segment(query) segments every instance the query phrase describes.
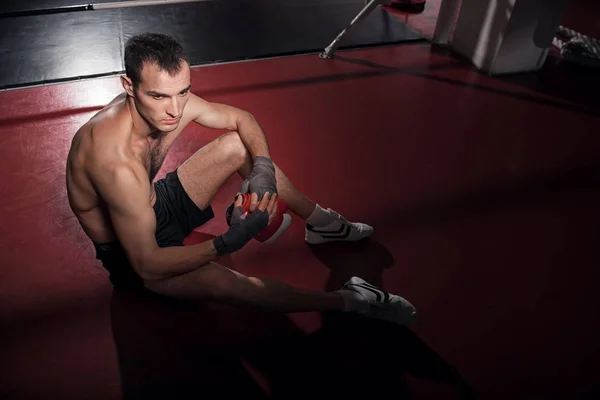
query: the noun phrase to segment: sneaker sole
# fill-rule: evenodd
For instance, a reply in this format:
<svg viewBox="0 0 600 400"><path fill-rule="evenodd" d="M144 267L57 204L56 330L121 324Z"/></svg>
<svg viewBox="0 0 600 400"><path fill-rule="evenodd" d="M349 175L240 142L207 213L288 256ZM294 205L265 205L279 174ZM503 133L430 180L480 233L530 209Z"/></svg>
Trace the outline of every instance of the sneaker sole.
<svg viewBox="0 0 600 400"><path fill-rule="evenodd" d="M320 244L330 242L357 242L365 239L371 236L372 232L365 236L360 237L355 239L350 239L346 237L330 238L325 238L320 235L315 233L309 234L310 231L306 231L305 236L305 241L310 244Z"/></svg>

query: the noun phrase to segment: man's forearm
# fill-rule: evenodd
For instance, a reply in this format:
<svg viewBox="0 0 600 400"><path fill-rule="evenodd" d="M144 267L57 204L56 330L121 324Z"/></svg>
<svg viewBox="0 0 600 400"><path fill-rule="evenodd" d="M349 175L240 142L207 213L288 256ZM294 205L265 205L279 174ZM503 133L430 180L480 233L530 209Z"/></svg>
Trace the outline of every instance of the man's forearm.
<svg viewBox="0 0 600 400"><path fill-rule="evenodd" d="M154 280L163 279L191 272L216 259L217 253L212 240L192 245L157 248L152 252L150 257L141 265L138 272L143 279L148 280Z"/></svg>
<svg viewBox="0 0 600 400"><path fill-rule="evenodd" d="M251 114L247 114L247 116L241 117L238 123L238 128L237 130L240 138L250 153L253 158L259 156L271 158L267 139L262 129L256 120Z"/></svg>

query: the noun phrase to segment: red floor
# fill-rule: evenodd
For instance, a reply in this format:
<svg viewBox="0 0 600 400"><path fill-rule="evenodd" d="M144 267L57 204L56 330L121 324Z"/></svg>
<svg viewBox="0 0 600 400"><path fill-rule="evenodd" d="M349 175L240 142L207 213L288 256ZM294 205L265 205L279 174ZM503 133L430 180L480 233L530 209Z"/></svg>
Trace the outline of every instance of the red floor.
<svg viewBox="0 0 600 400"><path fill-rule="evenodd" d="M339 60L321 60L315 55L197 68L193 74L195 94L250 110L266 130L274 158L300 189L321 204L376 227L372 240L357 246L308 247L303 241L303 224L297 219L276 245L265 247L253 242L233 257L230 264L242 273L275 278L309 289L335 288L350 274L358 273L389 290L406 295L419 309L422 322L411 330L446 361L455 365L480 399L587 398L600 395L599 341L600 321L596 287L600 278L598 157L600 153L599 116L591 95L580 89L581 74L550 62L544 73L492 80L424 43L343 52ZM252 399L263 395L240 365L262 365L260 387L287 399L335 376L328 389L332 394L380 378L377 388L391 396L409 393L415 398L457 398L457 391L448 385L408 377L399 385L400 369L416 346L405 330L361 342L355 332L321 333L321 315L307 314L283 317L211 305L195 305L114 294L103 269L95 262L93 249L70 213L65 193L64 168L69 142L78 126L119 91L118 79L104 79L0 93L0 158L5 175L0 184L0 220L2 224L0 284L0 398L116 399L135 392L142 398L178 398L176 391L234 391ZM191 126L175 145L160 177L218 134ZM341 379L334 371L351 358L353 340L362 353L375 348L389 365L365 362ZM217 215L224 211L240 180L233 177L213 204ZM199 230L217 235L225 229L225 218L217 218Z"/></svg>

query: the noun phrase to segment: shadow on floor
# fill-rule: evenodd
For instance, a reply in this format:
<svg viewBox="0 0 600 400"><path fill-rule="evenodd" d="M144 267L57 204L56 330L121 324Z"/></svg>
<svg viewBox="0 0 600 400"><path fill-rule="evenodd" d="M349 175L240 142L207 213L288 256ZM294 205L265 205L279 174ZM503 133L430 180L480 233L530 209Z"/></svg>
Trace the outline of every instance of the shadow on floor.
<svg viewBox="0 0 600 400"><path fill-rule="evenodd" d="M460 193L455 196L446 196L428 201L421 201L417 206L404 209L401 213L395 213L394 218L398 232L406 232L427 227L438 226L452 221L493 210L504 209L526 205L535 204L551 196L567 193L582 192L596 192L600 186L600 164L580 166L566 170L550 171L508 182L491 182L486 186ZM380 214L379 221L390 221L390 214ZM378 223L376 218L372 223Z"/></svg>
<svg viewBox="0 0 600 400"><path fill-rule="evenodd" d="M466 386L456 371L407 328L382 321L337 313L323 314L323 328L306 335L285 315L252 309L238 308L210 302L198 303L168 299L149 293L114 292L111 304L112 328L117 348L123 399L165 399L220 398L237 395L249 399L310 399L318 393L335 398L372 398L379 395L399 399L412 398L402 376L407 373L421 379L447 383L450 391L463 393L465 398L470 398ZM383 246L369 239L358 246L322 245L315 254L332 269L327 287L333 287L346 280L348 273L361 275L375 283L381 283L381 272L392 265L393 259ZM377 260L375 268L364 261L368 258ZM372 272L365 276L365 266ZM347 267L343 270L339 267L342 263Z"/></svg>
<svg viewBox="0 0 600 400"><path fill-rule="evenodd" d="M600 91L600 69L596 69L579 66L562 59L554 52L550 54L541 70L537 72L510 75L495 78L514 85L518 85L534 91L555 97L585 107L594 115L600 114L600 99L598 95Z"/></svg>
<svg viewBox="0 0 600 400"><path fill-rule="evenodd" d="M546 105L596 116L600 115L600 100L597 94L600 90L600 69L580 66L562 59L557 48L551 48L544 64L539 71L535 71L492 76L493 79L507 83L506 89L489 88L476 82L463 85L476 89L511 96L517 99L536 102ZM468 59L454 52L449 47L432 44L431 49L432 53L441 55L461 62L465 68L470 69L484 78L489 76L476 70ZM538 98L528 94L515 93L510 90L510 85L523 87L537 93L553 97L555 99L545 98Z"/></svg>
<svg viewBox="0 0 600 400"><path fill-rule="evenodd" d="M402 74L430 80L450 85L508 97L518 100L592 116L600 116L600 101L597 95L600 88L600 74L597 70L587 69L569 64L550 56L541 71L490 77L483 73L476 70L466 58L453 52L445 46L432 45L430 49L431 53L441 55L448 58L449 62L437 66L399 67L392 67L353 57L350 52L335 55L333 59L341 62L369 67L372 71L353 74L351 78L364 78L376 75L389 75ZM457 69L467 72L468 79L459 73L457 78L439 75L436 71L452 70ZM510 84L502 88L494 87L486 83L490 78ZM513 90L510 85L524 87L537 93L527 93ZM553 96L551 98L538 96L538 94ZM327 78L333 80L338 78L332 76Z"/></svg>

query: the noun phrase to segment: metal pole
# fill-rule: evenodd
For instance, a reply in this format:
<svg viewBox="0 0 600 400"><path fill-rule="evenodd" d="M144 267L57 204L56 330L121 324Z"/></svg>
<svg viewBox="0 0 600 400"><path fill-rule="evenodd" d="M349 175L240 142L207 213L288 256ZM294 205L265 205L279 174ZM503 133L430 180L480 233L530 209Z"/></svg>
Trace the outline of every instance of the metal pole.
<svg viewBox="0 0 600 400"><path fill-rule="evenodd" d="M370 0L368 4L364 7L345 29L343 29L331 43L330 45L325 48L325 49L319 56L327 59L332 58L333 54L337 49L340 45L342 39L350 30L352 28L361 21L365 19L376 7L382 3L388 3L388 0Z"/></svg>
<svg viewBox="0 0 600 400"><path fill-rule="evenodd" d="M437 20L433 37L433 42L439 44L446 44L449 42L451 34L454 28L456 20L461 8L462 0L443 0L441 4Z"/></svg>

